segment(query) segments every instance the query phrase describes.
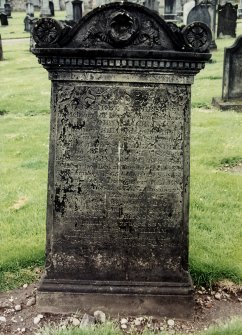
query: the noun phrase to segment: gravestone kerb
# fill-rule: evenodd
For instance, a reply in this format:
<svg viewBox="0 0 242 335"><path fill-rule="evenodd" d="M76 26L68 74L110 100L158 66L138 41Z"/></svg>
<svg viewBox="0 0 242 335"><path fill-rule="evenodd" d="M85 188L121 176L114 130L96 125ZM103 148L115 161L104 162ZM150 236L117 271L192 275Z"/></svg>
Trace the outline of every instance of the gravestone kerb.
<svg viewBox="0 0 242 335"><path fill-rule="evenodd" d="M188 270L188 246L190 111L191 87L194 75L200 71L211 56L208 51L211 39L211 32L205 24L196 22L182 29L170 26L154 12L136 4L123 2L110 4L96 9L83 17L79 23L72 27L66 22L59 22L49 18L43 18L34 25L33 36L36 44L32 51L49 74L52 84L52 96L47 213L46 272L38 291L37 301L39 311L52 312L69 312L84 309L90 313L99 309L112 315L137 314L191 318L193 309L193 287Z"/></svg>

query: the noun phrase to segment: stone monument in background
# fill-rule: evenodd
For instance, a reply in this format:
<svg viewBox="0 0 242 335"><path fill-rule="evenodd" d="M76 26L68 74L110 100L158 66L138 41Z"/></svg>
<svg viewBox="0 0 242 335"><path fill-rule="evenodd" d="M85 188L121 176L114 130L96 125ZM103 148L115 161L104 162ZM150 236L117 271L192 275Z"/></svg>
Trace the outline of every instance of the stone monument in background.
<svg viewBox="0 0 242 335"><path fill-rule="evenodd" d="M210 49L217 49L215 39L216 23L215 25L216 19L216 0L203 0L203 1L198 4L197 4L192 8L187 17L187 24L191 24L193 22L200 21L207 25L211 30L212 32L212 39L210 47Z"/></svg>
<svg viewBox="0 0 242 335"><path fill-rule="evenodd" d="M242 36L239 36L231 47L224 49L224 67L223 72L222 95L222 99L218 98L213 98L212 104L222 110L234 110L242 112Z"/></svg>
<svg viewBox="0 0 242 335"><path fill-rule="evenodd" d="M211 32L207 26L198 22L173 32L167 23L153 11L135 4L125 2L106 5L91 12L71 29L66 29L65 24L46 17L34 25L33 35L36 45L32 51L49 74L52 84L52 102L49 163L47 218L46 271L38 291L37 300L39 311L50 312L74 312L78 310L92 312L99 309L112 315L147 315L191 318L193 310L193 287L188 268L189 167L191 86L194 77L209 59L208 49L211 39Z"/></svg>
<svg viewBox="0 0 242 335"><path fill-rule="evenodd" d="M232 5L231 3L227 3L224 5L218 5L218 19L217 36L218 38L235 37L236 37L237 14L238 6L239 5Z"/></svg>

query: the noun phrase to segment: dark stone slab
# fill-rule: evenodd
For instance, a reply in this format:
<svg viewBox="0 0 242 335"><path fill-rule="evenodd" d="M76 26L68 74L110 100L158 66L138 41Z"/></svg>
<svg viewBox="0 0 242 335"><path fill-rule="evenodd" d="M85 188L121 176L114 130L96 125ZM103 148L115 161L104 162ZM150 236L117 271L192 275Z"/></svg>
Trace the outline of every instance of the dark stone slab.
<svg viewBox="0 0 242 335"><path fill-rule="evenodd" d="M0 13L0 17L1 25L3 26L7 26L8 24L8 18L6 14L4 13Z"/></svg>
<svg viewBox="0 0 242 335"><path fill-rule="evenodd" d="M216 98L213 99L213 104L223 110L233 109L234 110L241 111L242 93L242 75L241 71L242 65L242 36L239 36L235 41L235 43L230 47L224 49L224 65L223 74L222 95L222 99Z"/></svg>
<svg viewBox="0 0 242 335"><path fill-rule="evenodd" d="M50 11L51 16L54 17L55 15L54 5L53 1L49 1L49 5Z"/></svg>
<svg viewBox="0 0 242 335"><path fill-rule="evenodd" d="M223 83L223 87L222 98L225 100L235 99L239 100L242 99L242 77L241 73L242 63L242 36L239 36L231 47L225 48L224 53L224 60Z"/></svg>
<svg viewBox="0 0 242 335"><path fill-rule="evenodd" d="M49 166L47 221L46 272L38 291L38 306L41 311L63 312L74 312L80 308L90 312L99 308L110 314L140 314L170 316L182 318L191 317L193 309L193 288L188 270L189 157L190 137L190 108L191 86L195 74L199 72L210 57L208 50L211 39L211 33L207 26L201 23L195 23L182 29L169 25L153 11L138 5L124 2L111 4L98 8L83 17L79 23L70 28L69 22L58 22L52 19L42 19L35 24L33 34L36 45L32 51L47 70L52 81L52 101Z"/></svg>
<svg viewBox="0 0 242 335"><path fill-rule="evenodd" d="M232 5L231 3L227 3L224 5L218 5L218 19L217 36L218 38L229 37L236 37L237 12L238 6L239 5Z"/></svg>
<svg viewBox="0 0 242 335"><path fill-rule="evenodd" d="M0 35L0 61L3 61L3 51L2 44L1 33Z"/></svg>
<svg viewBox="0 0 242 335"><path fill-rule="evenodd" d="M73 10L73 20L77 23L81 20L82 16L82 9L83 1L78 0L74 0L73 2L72 0Z"/></svg>
<svg viewBox="0 0 242 335"><path fill-rule="evenodd" d="M4 6L4 11L8 18L9 18L13 17L11 15L11 9L12 11L11 6L9 3L5 3Z"/></svg>

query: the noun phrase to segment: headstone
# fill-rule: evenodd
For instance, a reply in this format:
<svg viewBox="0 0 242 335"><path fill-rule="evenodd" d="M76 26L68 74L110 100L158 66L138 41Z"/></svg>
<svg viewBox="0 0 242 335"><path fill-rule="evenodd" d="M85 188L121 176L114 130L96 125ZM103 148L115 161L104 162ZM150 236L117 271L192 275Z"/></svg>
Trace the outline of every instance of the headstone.
<svg viewBox="0 0 242 335"><path fill-rule="evenodd" d="M5 8L4 7L4 6L6 2L6 0L0 0L0 13L4 13Z"/></svg>
<svg viewBox="0 0 242 335"><path fill-rule="evenodd" d="M50 11L52 17L55 16L54 5L53 1L49 1L49 5Z"/></svg>
<svg viewBox="0 0 242 335"><path fill-rule="evenodd" d="M237 16L239 19L242 18L242 0L240 0L239 5Z"/></svg>
<svg viewBox="0 0 242 335"><path fill-rule="evenodd" d="M66 15L66 20L73 20L73 9L72 0L67 0L65 1Z"/></svg>
<svg viewBox="0 0 242 335"><path fill-rule="evenodd" d="M27 15L24 20L24 31L26 32L30 32L30 27L31 17Z"/></svg>
<svg viewBox="0 0 242 335"><path fill-rule="evenodd" d="M9 3L5 3L4 6L4 11L8 18L11 18L11 5Z"/></svg>
<svg viewBox="0 0 242 335"><path fill-rule="evenodd" d="M144 6L148 8L157 12L158 14L159 10L159 2L156 0L145 0L143 4L144 4Z"/></svg>
<svg viewBox="0 0 242 335"><path fill-rule="evenodd" d="M237 12L238 6L239 5L233 5L230 3L226 3L224 6L218 5L218 19L217 36L218 38L229 37L236 37Z"/></svg>
<svg viewBox="0 0 242 335"><path fill-rule="evenodd" d="M212 2L208 1L206 1L194 6L189 13L187 17L187 24L191 24L193 22L199 21L204 23L205 24L211 29L213 38L210 47L210 49L216 49L215 36L215 27L214 22L215 24L216 17L214 17L216 11L214 6Z"/></svg>
<svg viewBox="0 0 242 335"><path fill-rule="evenodd" d="M26 6L26 15L30 17L34 17L34 3L31 1L27 1Z"/></svg>
<svg viewBox="0 0 242 335"><path fill-rule="evenodd" d="M222 110L231 110L229 109L236 110L242 113L242 35L240 35L232 46L224 49L224 67L223 74L222 95L222 99L217 98L213 98L212 104L221 109Z"/></svg>
<svg viewBox="0 0 242 335"><path fill-rule="evenodd" d="M73 10L73 20L77 23L81 20L82 16L82 11L83 13L82 9L83 1L78 0L74 0L73 2L72 0Z"/></svg>
<svg viewBox="0 0 242 335"><path fill-rule="evenodd" d="M57 11L60 11L61 10L60 5L60 0L53 0L54 5L54 9Z"/></svg>
<svg viewBox="0 0 242 335"><path fill-rule="evenodd" d="M8 24L8 19L6 14L4 13L0 13L0 17L1 25L3 26L7 26Z"/></svg>
<svg viewBox="0 0 242 335"><path fill-rule="evenodd" d="M49 5L49 0L42 0L40 13L40 17L50 17L51 15L51 13Z"/></svg>
<svg viewBox="0 0 242 335"><path fill-rule="evenodd" d="M2 44L1 33L0 35L0 61L3 61L3 51Z"/></svg>
<svg viewBox="0 0 242 335"><path fill-rule="evenodd" d="M164 16L165 20L177 21L176 20L176 0L163 0L165 1L165 5Z"/></svg>
<svg viewBox="0 0 242 335"><path fill-rule="evenodd" d="M32 50L49 74L52 84L52 100L47 217L46 273L38 291L38 310L48 312L66 312L84 310L91 315L96 309L112 315L146 315L191 318L193 309L193 289L188 269L189 152L191 86L195 74L199 72L211 55L207 52L211 38L211 32L207 26L201 23L195 23L175 33L158 14L142 6L121 1L97 8L67 32L65 22L59 22L49 18L39 20L32 31L37 46Z"/></svg>
<svg viewBox="0 0 242 335"><path fill-rule="evenodd" d="M183 24L186 25L188 24L187 19L188 15L192 9L195 5L195 0L192 0L188 2L183 5Z"/></svg>

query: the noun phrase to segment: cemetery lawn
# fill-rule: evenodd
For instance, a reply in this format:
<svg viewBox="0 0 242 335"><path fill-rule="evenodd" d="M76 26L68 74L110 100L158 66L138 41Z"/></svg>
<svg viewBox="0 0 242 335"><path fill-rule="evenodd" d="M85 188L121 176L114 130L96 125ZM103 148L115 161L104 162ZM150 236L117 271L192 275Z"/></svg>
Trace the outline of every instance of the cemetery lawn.
<svg viewBox="0 0 242 335"><path fill-rule="evenodd" d="M47 77L47 72L38 64L37 60L29 51L29 40L2 41L5 61L0 62L1 79L0 84L0 135L1 139L0 162L0 184L0 290L4 291L34 280L38 275L39 269L44 263L45 225L49 115L50 83ZM226 278L238 283L242 281L242 217L241 210L242 188L242 156L241 152L242 134L242 113L216 111L210 104L213 96L221 96L223 46L230 46L234 40L217 40L218 49L213 56L214 62L206 65L206 69L197 76L193 87L191 141L191 196L190 219L190 269L195 285L209 285ZM241 23L238 24L241 31Z"/></svg>
<svg viewBox="0 0 242 335"><path fill-rule="evenodd" d="M12 12L12 18L8 18L8 26L1 26L0 24L0 34L3 40L4 39L11 39L28 38L30 37L30 33L24 31L24 18L26 17L26 13L24 12ZM56 11L55 15L56 14L55 18L58 19L65 19L65 11ZM40 11L35 11L35 18L39 18Z"/></svg>

